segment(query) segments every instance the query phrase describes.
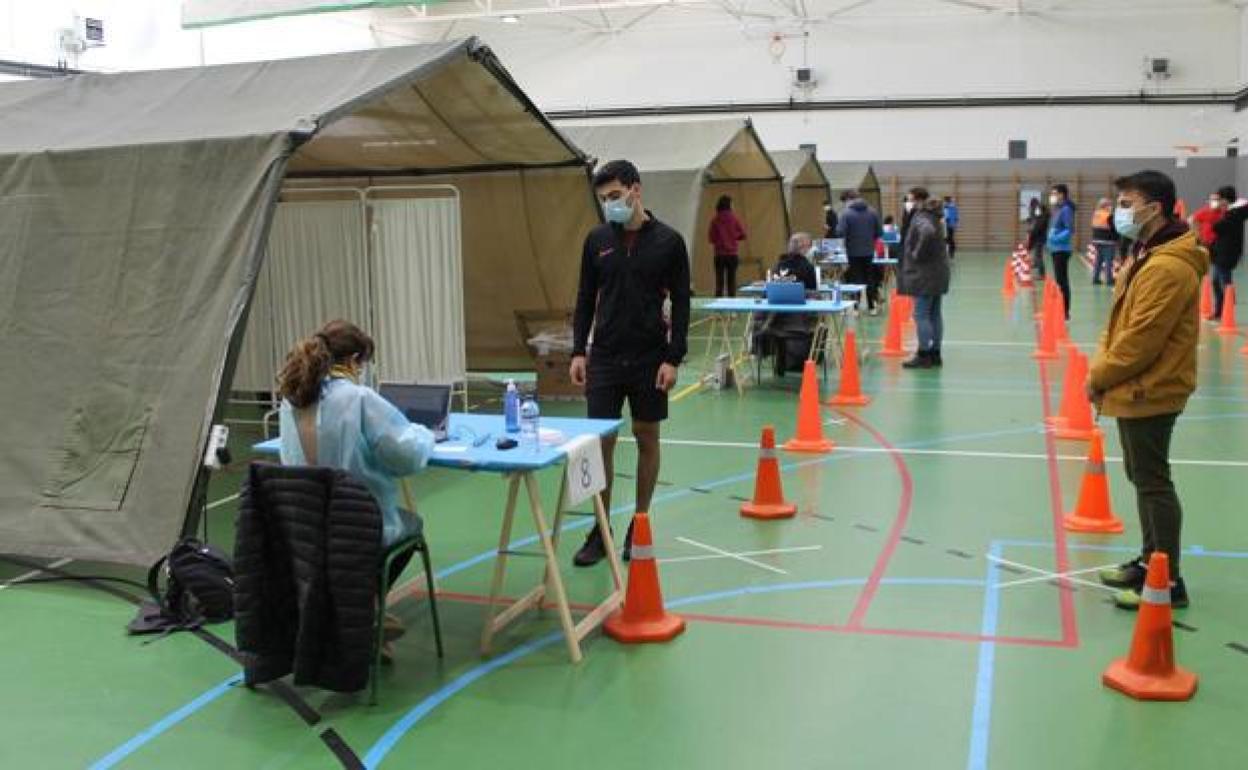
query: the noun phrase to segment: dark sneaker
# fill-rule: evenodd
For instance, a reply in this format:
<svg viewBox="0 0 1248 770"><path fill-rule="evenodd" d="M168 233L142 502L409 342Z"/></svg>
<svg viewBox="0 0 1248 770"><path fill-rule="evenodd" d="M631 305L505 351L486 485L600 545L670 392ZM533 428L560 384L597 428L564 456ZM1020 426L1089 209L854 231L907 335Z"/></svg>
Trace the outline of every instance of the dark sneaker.
<svg viewBox="0 0 1248 770"><path fill-rule="evenodd" d="M596 526L586 538L582 546L574 555L573 564L577 567L587 567L595 565L605 557L605 544Z"/></svg>
<svg viewBox="0 0 1248 770"><path fill-rule="evenodd" d="M631 560L631 555L633 532L633 523L631 520L628 529L626 533L621 556L623 562L627 562Z"/></svg>
<svg viewBox="0 0 1248 770"><path fill-rule="evenodd" d="M1117 566L1101 570L1098 575L1102 583L1110 587L1135 590L1142 588L1147 573L1147 569L1141 560L1138 558Z"/></svg>
<svg viewBox="0 0 1248 770"><path fill-rule="evenodd" d="M902 363L903 368L910 369L927 369L932 368L933 364L929 353L922 351L917 351L914 357Z"/></svg>
<svg viewBox="0 0 1248 770"><path fill-rule="evenodd" d="M1137 611L1141 603L1142 587L1123 590L1116 593L1113 598L1114 604L1119 608L1131 611ZM1190 603L1184 580L1180 578L1171 584L1170 593L1171 608L1182 609L1188 607Z"/></svg>
<svg viewBox="0 0 1248 770"><path fill-rule="evenodd" d="M940 350L932 350L929 355L929 360L932 368L939 368L943 367L943 361Z"/></svg>

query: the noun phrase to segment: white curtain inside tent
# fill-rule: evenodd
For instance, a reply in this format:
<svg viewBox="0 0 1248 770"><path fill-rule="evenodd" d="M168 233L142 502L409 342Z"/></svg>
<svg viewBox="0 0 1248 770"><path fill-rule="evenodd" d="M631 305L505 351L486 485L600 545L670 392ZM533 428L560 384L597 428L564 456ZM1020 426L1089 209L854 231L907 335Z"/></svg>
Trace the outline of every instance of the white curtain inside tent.
<svg viewBox="0 0 1248 770"><path fill-rule="evenodd" d="M286 354L294 343L328 321L339 317L355 322L373 334L378 343L377 378L383 381L462 384L467 380L462 253L459 197L453 187L386 189L384 198L282 202L278 205L269 240L269 254L258 283L232 390L259 393L271 391Z"/></svg>
<svg viewBox="0 0 1248 770"><path fill-rule="evenodd" d="M379 378L388 381L450 384L463 382L466 375L466 350L463 278L459 199L452 188L443 188L437 197L371 199L370 204L373 215L373 276Z"/></svg>

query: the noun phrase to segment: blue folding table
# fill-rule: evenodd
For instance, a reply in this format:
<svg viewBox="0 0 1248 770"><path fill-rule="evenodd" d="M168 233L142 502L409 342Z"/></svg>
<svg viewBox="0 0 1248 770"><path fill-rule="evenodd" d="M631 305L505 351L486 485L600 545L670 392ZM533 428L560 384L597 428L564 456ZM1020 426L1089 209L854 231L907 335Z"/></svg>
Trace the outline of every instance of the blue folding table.
<svg viewBox="0 0 1248 770"><path fill-rule="evenodd" d="M502 415L452 413L448 424L449 440L437 445L429 462L430 466L500 474L506 483L505 507L481 643L482 654L489 654L493 636L530 608L539 608L549 595L559 616L570 659L576 663L582 659L581 640L623 604L624 588L622 567L611 536L607 514L600 495L593 494L594 516L603 534L613 588L606 598L575 624L558 564L557 548L565 507L567 476L562 477L553 522L548 526L535 476L538 471L566 464L569 448L575 440L587 437L594 441L618 432L621 420L562 418L542 418L541 428L559 432L563 440L556 445L519 446L510 450L497 450L495 440L505 435ZM545 567L542 581L524 595L496 613L502 598L508 556L529 555L544 557ZM509 548L517 500L522 482L541 548L540 553L517 552ZM253 451L274 456L280 449L278 438L254 444ZM405 479L403 489L409 508L412 504Z"/></svg>
<svg viewBox="0 0 1248 770"><path fill-rule="evenodd" d="M706 358L701 380L705 382L718 357L726 354L728 367L732 374L739 394L743 394L742 380L737 370L737 354L733 346L732 318L744 314L748 320L744 346L748 354L753 325L753 316L757 313L784 314L812 314L818 318L807 360L815 360L819 351L833 352L838 363L843 353L844 316L855 304L847 301L812 300L799 305L770 304L760 299L721 298L701 307L710 314L712 326L706 349Z"/></svg>

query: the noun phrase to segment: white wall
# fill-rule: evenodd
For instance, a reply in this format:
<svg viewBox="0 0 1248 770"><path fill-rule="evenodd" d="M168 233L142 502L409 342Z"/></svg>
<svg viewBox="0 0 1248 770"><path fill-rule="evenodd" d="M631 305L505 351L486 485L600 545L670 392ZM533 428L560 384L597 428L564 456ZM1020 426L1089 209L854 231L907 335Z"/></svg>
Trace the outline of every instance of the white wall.
<svg viewBox="0 0 1248 770"><path fill-rule="evenodd" d="M751 116L765 145L770 149L793 149L804 143L815 143L822 160L1006 159L1009 139L1027 139L1030 158L1141 157L1173 157L1175 144L1201 144L1201 155L1224 156L1227 140L1234 136L1233 113L1229 107L1134 107L1084 107L860 110L762 113ZM603 121L561 121L570 123Z"/></svg>
<svg viewBox="0 0 1248 770"><path fill-rule="evenodd" d="M1239 83L1240 36L1238 10L1210 7L1203 10L1109 14L1083 21L968 13L952 17L869 19L811 27L806 63L814 69L820 85L808 94L813 99L1019 93L1123 92L1155 87L1142 77L1144 56L1169 57L1175 74L1164 86L1169 90L1233 90ZM593 107L786 100L791 96L791 69L804 64L801 36L784 40L786 51L775 61L769 52L769 27L745 27L704 16L700 25L678 23L697 14L691 11L665 10L630 31L612 35L539 29L546 21L526 19L519 25L480 24L456 26L455 34L479 34L496 50L525 89L547 110ZM441 33L441 27L398 25L386 28L416 37Z"/></svg>
<svg viewBox="0 0 1248 770"><path fill-rule="evenodd" d="M181 3L169 0L0 0L0 59L56 66L61 55L57 43L59 29L70 26L75 15L104 20L105 46L87 50L72 66L101 71L152 69L249 60L274 59L371 48L378 44L369 26L373 16L366 12L340 13L237 24L198 31L181 29Z"/></svg>
<svg viewBox="0 0 1248 770"><path fill-rule="evenodd" d="M105 71L183 66L198 63L197 35L179 29L180 3L164 0L38 0L0 0L0 58L46 65L57 65L59 57L58 30L71 27L75 15L104 20L106 46L87 50L76 64L80 67Z"/></svg>

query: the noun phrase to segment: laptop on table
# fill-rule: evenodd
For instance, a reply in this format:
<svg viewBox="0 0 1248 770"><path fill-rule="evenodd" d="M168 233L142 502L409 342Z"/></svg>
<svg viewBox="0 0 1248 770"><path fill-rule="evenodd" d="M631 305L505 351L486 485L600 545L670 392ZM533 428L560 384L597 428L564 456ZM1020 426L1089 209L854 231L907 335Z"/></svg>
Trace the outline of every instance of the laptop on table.
<svg viewBox="0 0 1248 770"><path fill-rule="evenodd" d="M446 441L451 399L451 387L447 385L430 385L399 383L381 383L378 387L378 393L386 400L396 407L409 421L422 425L430 430L437 442Z"/></svg>

